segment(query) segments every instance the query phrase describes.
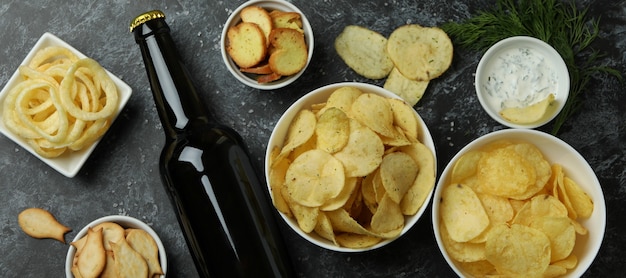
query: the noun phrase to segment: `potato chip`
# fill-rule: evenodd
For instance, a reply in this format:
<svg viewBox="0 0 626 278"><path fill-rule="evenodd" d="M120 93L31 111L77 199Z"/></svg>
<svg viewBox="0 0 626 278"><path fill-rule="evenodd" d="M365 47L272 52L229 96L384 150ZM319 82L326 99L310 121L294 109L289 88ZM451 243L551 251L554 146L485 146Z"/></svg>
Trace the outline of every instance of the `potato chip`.
<svg viewBox="0 0 626 278"><path fill-rule="evenodd" d="M326 103L326 109L334 107L338 108L345 112L349 116L351 115L352 105L359 96L363 94L363 92L355 87L346 86L337 89L330 95Z"/></svg>
<svg viewBox="0 0 626 278"><path fill-rule="evenodd" d="M553 263L553 265L560 266L567 269L572 269L577 265L578 261L578 259L576 255L573 254L564 259Z"/></svg>
<svg viewBox="0 0 626 278"><path fill-rule="evenodd" d="M507 275L519 275L531 277L537 277L542 275L547 269L550 262L550 240L545 234L538 230L522 225L514 224L509 227L507 224L499 224L493 228L489 235L485 244L485 253L487 260L493 264L499 273Z"/></svg>
<svg viewBox="0 0 626 278"><path fill-rule="evenodd" d="M407 138L412 142L416 142L419 134L418 126L418 121L415 115L414 109L405 102L401 100L389 98L388 101L391 107L393 114L393 124L402 129L405 133Z"/></svg>
<svg viewBox="0 0 626 278"><path fill-rule="evenodd" d="M336 245L339 246L339 244L336 239L332 225L332 224L325 213L324 212L320 212L318 216L317 223L314 229L315 232L320 236L332 242Z"/></svg>
<svg viewBox="0 0 626 278"><path fill-rule="evenodd" d="M378 233L383 233L395 231L400 232L404 226L404 216L401 211L399 205L388 196L390 195L385 195L379 203L378 209L374 214L371 220L371 228L373 232Z"/></svg>
<svg viewBox="0 0 626 278"><path fill-rule="evenodd" d="M541 152L538 148L531 144L525 143L521 143L506 147L506 148L510 148L520 155L534 167L535 179L535 183L530 185L524 193L510 197L514 199L527 199L531 197L536 194L543 189L545 185L551 177L551 167L549 163L545 160Z"/></svg>
<svg viewBox="0 0 626 278"><path fill-rule="evenodd" d="M407 191L413 184L418 172L418 168L416 163L408 154L401 152L394 152L384 156L380 168L380 173L381 182L385 189L390 199L399 204Z"/></svg>
<svg viewBox="0 0 626 278"><path fill-rule="evenodd" d="M388 54L396 68L408 79L423 81L431 80L438 77L446 71L452 62L453 52L453 45L447 34L442 30L436 27L423 27L416 24L408 24L395 29L388 38L387 49Z"/></svg>
<svg viewBox="0 0 626 278"><path fill-rule="evenodd" d="M410 106L415 106L423 96L429 84L429 80L419 81L410 79L406 77L395 67L394 67L389 74L383 86L386 89L392 92L400 97L407 102Z"/></svg>
<svg viewBox="0 0 626 278"><path fill-rule="evenodd" d="M378 171L377 169L376 171L366 176L363 180L361 187L361 192L362 198L364 203L371 213L375 213L378 205L378 201L376 196L376 192L375 188L374 179L377 175Z"/></svg>
<svg viewBox="0 0 626 278"><path fill-rule="evenodd" d="M317 207L322 205L327 201L337 196L341 191L345 184L344 168L340 161L331 155L321 150L310 150L297 157L289 167L286 173L286 181L285 185L288 193L295 202L304 206L313 207Z"/></svg>
<svg viewBox="0 0 626 278"><path fill-rule="evenodd" d="M563 181L566 193L570 201L572 206L578 217L584 218L588 218L592 215L594 205L592 200L582 189L577 183L568 177L565 177Z"/></svg>
<svg viewBox="0 0 626 278"><path fill-rule="evenodd" d="M479 182L478 192L488 192L492 194L504 197L511 197L521 195L528 191L528 187L536 185L536 175L534 166L512 148L500 148L487 153L479 160L477 175Z"/></svg>
<svg viewBox="0 0 626 278"><path fill-rule="evenodd" d="M440 221L439 224L441 239L444 246L446 250L450 257L459 262L476 262L486 260L485 251L485 243L458 242L451 239L448 230L443 221ZM493 269L493 266L490 267Z"/></svg>
<svg viewBox="0 0 626 278"><path fill-rule="evenodd" d="M382 241L382 238L374 236L357 234L349 233L344 233L337 235L336 240L339 246L350 248L359 249L370 247L375 245Z"/></svg>
<svg viewBox="0 0 626 278"><path fill-rule="evenodd" d="M394 115L390 105L386 98L375 94L367 93L368 94L363 94L356 98L356 99L352 105L351 111L354 118L377 133L386 137L395 138L396 132L395 128L393 127Z"/></svg>
<svg viewBox="0 0 626 278"><path fill-rule="evenodd" d="M357 73L367 78L374 79L381 79L387 76L394 66L393 63L387 54L387 38L376 32L360 26L350 25L345 27L341 33L336 38L334 44L335 49L344 62Z"/></svg>
<svg viewBox="0 0 626 278"><path fill-rule="evenodd" d="M513 219L512 223L525 225L527 226L531 224L533 220L542 217L550 216L559 217L567 217L567 208L557 199L550 195L537 195L524 205Z"/></svg>
<svg viewBox="0 0 626 278"><path fill-rule="evenodd" d="M340 151L333 155L342 163L345 168L345 173L347 177L360 177L365 176L371 173L380 165L384 151L384 146L379 136L373 131L355 120L350 119L350 134L348 144Z"/></svg>
<svg viewBox="0 0 626 278"><path fill-rule="evenodd" d="M545 115L549 108L553 103L555 99L554 94L550 94L540 101L531 105L523 107L511 107L503 109L498 113L507 121L518 124L529 124L534 123L542 119Z"/></svg>
<svg viewBox="0 0 626 278"><path fill-rule="evenodd" d="M489 232L491 228L498 224L503 223L508 223L514 216L514 212L511 204L508 199L503 197L488 194L476 193L487 214L489 219L489 224L487 228L479 235L471 240L469 242L476 243L482 243L486 241Z"/></svg>
<svg viewBox="0 0 626 278"><path fill-rule="evenodd" d="M313 136L315 129L316 121L317 121L315 116L309 109L304 109L298 112L298 113L292 121L289 127L283 147L278 157L285 156L299 146L305 143Z"/></svg>
<svg viewBox="0 0 626 278"><path fill-rule="evenodd" d="M470 262L459 262L460 268L465 272L474 277L498 277L497 272L492 264L485 260Z"/></svg>
<svg viewBox="0 0 626 278"><path fill-rule="evenodd" d="M436 174L435 171L435 160L433 154L424 144L419 142L406 146L400 147L399 150L407 154L413 158L417 165L419 170L414 182L406 193L400 204L402 211L404 215L414 215L427 199L435 183Z"/></svg>
<svg viewBox="0 0 626 278"><path fill-rule="evenodd" d="M490 222L487 214L478 197L474 191L470 188L461 184L447 186L443 191L441 199L441 216L444 223L452 240L459 242L467 242L479 235L487 228Z"/></svg>
<svg viewBox="0 0 626 278"><path fill-rule="evenodd" d="M542 275L543 278L559 277L567 273L567 269L561 266L557 265L551 265L553 264L549 265L545 272Z"/></svg>
<svg viewBox="0 0 626 278"><path fill-rule="evenodd" d="M269 180L273 205L281 212L290 217L291 216L291 212L287 203L283 197L281 191L284 186L285 182L285 178L287 170L291 164L291 160L287 158L283 158L277 161L270 161ZM272 152L277 157L279 148L275 147Z"/></svg>
<svg viewBox="0 0 626 278"><path fill-rule="evenodd" d="M352 194L357 186L357 177L349 177L345 179L345 183L340 193L335 197L328 200L322 205L320 206L320 210L326 211L339 209L344 206L349 199L354 195Z"/></svg>
<svg viewBox="0 0 626 278"><path fill-rule="evenodd" d="M332 107L323 112L319 117L315 129L315 133L317 136L317 148L318 148L332 154L342 149L347 144L350 133L350 121L346 114L338 108Z"/></svg>
<svg viewBox="0 0 626 278"><path fill-rule="evenodd" d="M451 178L451 183L459 183L470 177L475 175L476 173L478 163L483 156L483 152L481 151L472 150L460 156L456 161L452 169Z"/></svg>
<svg viewBox="0 0 626 278"><path fill-rule="evenodd" d="M570 219L564 216L560 217L547 216L535 219L530 223L530 227L539 230L548 236L551 246L551 262L555 262L567 258L571 253L574 247L576 239L576 234L574 226L571 223Z"/></svg>

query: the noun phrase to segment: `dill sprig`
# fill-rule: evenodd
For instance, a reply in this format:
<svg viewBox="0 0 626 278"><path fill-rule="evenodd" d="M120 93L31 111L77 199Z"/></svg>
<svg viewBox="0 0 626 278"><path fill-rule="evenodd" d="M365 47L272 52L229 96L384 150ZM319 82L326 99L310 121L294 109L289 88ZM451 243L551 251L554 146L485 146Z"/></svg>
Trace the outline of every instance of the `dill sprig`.
<svg viewBox="0 0 626 278"><path fill-rule="evenodd" d="M582 95L593 76L599 73L611 74L621 80L621 73L616 70L605 65L600 65L599 61L605 54L591 48L591 44L597 37L599 33L599 19L589 19L587 15L588 9L579 10L573 0L568 4L555 0L498 0L493 9L480 11L474 16L460 23L454 22L445 23L442 27L453 39L460 46L479 51L486 51L490 46L503 39L514 36L531 36L539 39L551 45L562 57L568 68L570 76L570 93L563 109L555 119L551 133L556 135L566 120L582 106Z"/></svg>

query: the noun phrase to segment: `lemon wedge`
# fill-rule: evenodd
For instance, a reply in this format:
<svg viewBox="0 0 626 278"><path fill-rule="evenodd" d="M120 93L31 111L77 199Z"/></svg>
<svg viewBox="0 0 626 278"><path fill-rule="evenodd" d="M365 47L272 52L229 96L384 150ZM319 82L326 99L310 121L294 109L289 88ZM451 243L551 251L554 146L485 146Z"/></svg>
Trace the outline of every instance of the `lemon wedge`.
<svg viewBox="0 0 626 278"><path fill-rule="evenodd" d="M523 107L517 107L505 108L498 113L506 120L512 123L521 124L528 124L536 122L543 118L547 111L549 107L554 101L555 97L554 94L550 94L542 100L536 103L529 106Z"/></svg>

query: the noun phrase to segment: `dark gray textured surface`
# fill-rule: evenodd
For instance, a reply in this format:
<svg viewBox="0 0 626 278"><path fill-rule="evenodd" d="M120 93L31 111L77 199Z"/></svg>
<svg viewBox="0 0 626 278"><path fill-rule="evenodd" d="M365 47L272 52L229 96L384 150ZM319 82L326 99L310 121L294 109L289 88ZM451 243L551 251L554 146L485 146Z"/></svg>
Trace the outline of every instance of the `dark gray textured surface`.
<svg viewBox="0 0 626 278"><path fill-rule="evenodd" d="M166 14L180 51L203 94L204 100L221 120L237 129L246 140L254 159L262 170L266 143L277 120L288 105L305 93L321 86L342 81L358 81L382 85L382 81L363 79L347 68L335 53L332 43L344 26L355 23L387 35L401 24L414 23L431 26L465 18L480 8L492 5L492 1L428 0L344 1L292 1L307 15L316 36L313 61L299 81L286 88L271 92L258 91L239 84L226 70L221 60L219 42L222 27L228 16L242 1L159 1L137 0L85 1L43 1L3 0L0 7L0 85L4 85L43 32L51 32L96 60L131 86L134 91L129 103L78 175L71 180L56 172L4 136L0 136L0 277L63 277L65 256L68 246L52 240L36 240L25 235L17 224L17 213L28 207L42 207L50 210L59 220L74 229L65 236L69 242L82 227L94 219L108 214L126 214L148 222L161 237L167 249L171 277L197 277L180 230L159 178L157 161L163 141L162 131L152 99L139 50L128 30L128 22L137 15L151 9L162 9ZM626 86L615 79L601 76L593 80L582 110L565 125L559 137L570 144L586 158L602 183L607 205L607 228L602 249L587 274L590 278L623 276L626 239L623 217L626 213L626 147L625 124ZM344 254L322 250L300 238L280 222L298 273L301 277L447 277L453 275L437 248L432 231L429 209L413 229L403 237L382 249L361 254ZM415 107L429 127L436 144L440 172L456 152L473 139L502 127L483 112L474 93L472 76L481 54L457 48L452 66L443 76L431 83L425 96ZM607 64L626 73L626 1L578 1L589 7L593 16L602 16L601 35L595 46L608 52Z"/></svg>

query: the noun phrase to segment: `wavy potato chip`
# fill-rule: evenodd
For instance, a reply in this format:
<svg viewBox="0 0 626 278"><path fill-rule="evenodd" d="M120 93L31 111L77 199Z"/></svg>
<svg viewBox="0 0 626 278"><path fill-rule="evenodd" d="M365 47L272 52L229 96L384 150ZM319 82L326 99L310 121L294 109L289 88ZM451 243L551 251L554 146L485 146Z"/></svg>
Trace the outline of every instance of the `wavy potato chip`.
<svg viewBox="0 0 626 278"><path fill-rule="evenodd" d="M427 88L430 81L429 80L419 81L410 79L406 77L395 67L394 67L389 74L383 86L386 89L394 93L399 96L406 101L409 105L414 106L419 102L423 96Z"/></svg>
<svg viewBox="0 0 626 278"><path fill-rule="evenodd" d="M522 225L514 224L509 227L507 224L500 224L493 228L489 235L485 244L485 254L488 261L493 264L500 273L507 275L518 275L532 277L538 277L546 271L550 263L550 240L545 234L538 230Z"/></svg>
<svg viewBox="0 0 626 278"><path fill-rule="evenodd" d="M404 216L401 211L399 204L391 199L387 193L379 203L378 208L372 217L371 222L371 231L378 233L384 233L396 231L398 235L404 226Z"/></svg>
<svg viewBox="0 0 626 278"><path fill-rule="evenodd" d="M419 134L418 125L419 127L418 121L414 114L414 109L407 103L402 100L398 99L393 99L389 98L388 101L391 107L393 115L393 124L402 129L406 135L407 138L412 142L417 142Z"/></svg>
<svg viewBox="0 0 626 278"><path fill-rule="evenodd" d="M387 38L376 32L360 26L350 25L345 27L341 33L336 38L334 44L335 50L345 63L357 73L367 78L374 79L381 79L387 76L394 66L394 65L387 53Z"/></svg>
<svg viewBox="0 0 626 278"><path fill-rule="evenodd" d="M336 197L342 190L345 184L345 180L344 169L340 161L331 155L321 150L314 149L306 152L296 158L292 163L287 170L285 186L289 195L294 201L301 205L311 207L319 207L329 200Z"/></svg>
<svg viewBox="0 0 626 278"><path fill-rule="evenodd" d="M418 142L407 146L400 147L399 150L407 154L413 158L417 165L419 170L414 182L408 190L402 200L400 205L404 215L414 215L427 199L435 183L436 176L435 167L435 160L433 154L424 144Z"/></svg>
<svg viewBox="0 0 626 278"><path fill-rule="evenodd" d="M401 152L394 152L384 156L380 166L380 170L379 172L382 184L389 198L399 204L409 189L413 184L418 172L418 168L416 163L408 154Z"/></svg>
<svg viewBox="0 0 626 278"><path fill-rule="evenodd" d="M470 151L460 156L454 164L451 175L451 183L459 183L475 175L478 167L478 163L483 156L483 152L474 150L475 151Z"/></svg>
<svg viewBox="0 0 626 278"><path fill-rule="evenodd" d="M479 181L478 192L488 192L492 194L504 197L511 197L520 195L526 193L528 188L536 184L536 175L534 166L512 148L499 148L485 154L479 161L478 166L477 177Z"/></svg>
<svg viewBox="0 0 626 278"><path fill-rule="evenodd" d="M351 177L361 177L369 174L379 167L384 151L384 146L379 136L373 131L355 120L350 120L350 135L347 145L340 151L334 154L334 157L341 161L345 169L346 176Z"/></svg>
<svg viewBox="0 0 626 278"><path fill-rule="evenodd" d="M569 257L575 245L576 239L576 234L574 226L571 223L570 219L566 217L559 217L548 216L535 219L530 223L530 227L538 230L544 233L549 238L551 247L551 262L555 262Z"/></svg>
<svg viewBox="0 0 626 278"><path fill-rule="evenodd" d="M317 124L315 127L315 133L317 136L317 148L321 149L332 154L342 149L348 142L350 131L350 124L348 116L339 108L331 107L323 112L319 117Z"/></svg>
<svg viewBox="0 0 626 278"><path fill-rule="evenodd" d="M409 79L423 81L431 80L438 77L449 68L452 61L453 53L453 45L447 34L439 28L435 27L425 27L415 24L409 24L397 28L389 35L387 46L387 51L389 56L400 73Z"/></svg>
<svg viewBox="0 0 626 278"><path fill-rule="evenodd" d="M394 119L394 115L390 104L386 98L374 94L369 93L363 94L356 98L352 106L351 112L354 118L380 135L393 138L396 134L395 129L393 126Z"/></svg>
<svg viewBox="0 0 626 278"><path fill-rule="evenodd" d="M592 200L582 189L577 183L568 177L565 177L563 180L566 193L571 203L573 209L576 213L577 217L586 218L590 217L593 211L594 204Z"/></svg>

